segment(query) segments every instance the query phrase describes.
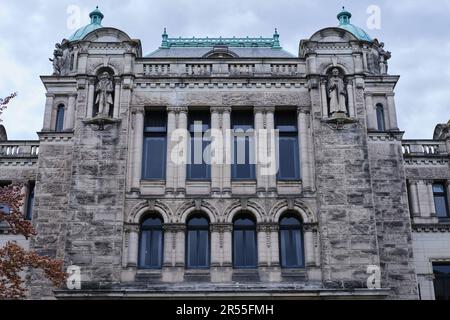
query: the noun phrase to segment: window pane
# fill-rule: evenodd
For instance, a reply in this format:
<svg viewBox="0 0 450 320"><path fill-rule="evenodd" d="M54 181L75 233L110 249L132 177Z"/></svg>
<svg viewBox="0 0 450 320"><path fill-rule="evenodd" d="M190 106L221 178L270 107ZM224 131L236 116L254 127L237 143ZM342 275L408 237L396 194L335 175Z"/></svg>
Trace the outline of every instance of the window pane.
<svg viewBox="0 0 450 320"><path fill-rule="evenodd" d="M278 162L279 164L278 179L283 180L299 180L300 178L299 162L298 141L298 136L284 136L280 135L279 139Z"/></svg>
<svg viewBox="0 0 450 320"><path fill-rule="evenodd" d="M209 256L209 249L208 251L209 245L209 232L206 230L199 230L198 232L197 230L198 236L198 267L208 267L209 263L208 264Z"/></svg>
<svg viewBox="0 0 450 320"><path fill-rule="evenodd" d="M243 240L244 238L243 231L239 230L235 230L234 233L234 249L233 247L234 255L234 263L236 267L244 266L244 253L243 246L244 242Z"/></svg>
<svg viewBox="0 0 450 320"><path fill-rule="evenodd" d="M281 263L282 267L295 268L304 267L304 259L303 244L301 227L301 223L297 218L293 217L284 217L280 222L280 243Z"/></svg>
<svg viewBox="0 0 450 320"><path fill-rule="evenodd" d="M57 132L61 132L63 131L64 117L64 106L59 106L57 110L56 122L55 131Z"/></svg>
<svg viewBox="0 0 450 320"><path fill-rule="evenodd" d="M151 136L153 137L145 137L144 141L143 160L143 169L142 167L143 175L143 179L165 179L166 163L166 136L161 136L157 137Z"/></svg>
<svg viewBox="0 0 450 320"><path fill-rule="evenodd" d="M433 263L434 280L434 284L435 296L436 300L450 300L450 264L442 264L434 265Z"/></svg>
<svg viewBox="0 0 450 320"><path fill-rule="evenodd" d="M144 131L147 132L166 132L167 130L167 113L163 111L152 111L150 112L146 112L145 116Z"/></svg>
<svg viewBox="0 0 450 320"><path fill-rule="evenodd" d="M287 110L285 111L276 111L275 114L275 129L277 129L281 132L297 132L297 114L295 110Z"/></svg>
<svg viewBox="0 0 450 320"><path fill-rule="evenodd" d="M204 139L205 138L195 137L191 137L191 142L190 147L188 151L189 152L190 164L187 165L187 178L191 180L209 180L210 178L211 166L207 163L210 163L210 154L204 157L205 149L207 149L211 142Z"/></svg>
<svg viewBox="0 0 450 320"><path fill-rule="evenodd" d="M439 183L435 183L434 185L433 183L433 192L436 193L445 193L445 186L443 184Z"/></svg>
<svg viewBox="0 0 450 320"><path fill-rule="evenodd" d="M244 243L243 247L245 248L244 259L245 257L245 266L248 267L256 267L257 265L256 256L257 258L256 249L256 234L254 230L248 230L244 231Z"/></svg>
<svg viewBox="0 0 450 320"><path fill-rule="evenodd" d="M188 267L193 267L197 266L197 231L195 230L192 230L188 231L188 247L187 245L188 252L187 257L188 255Z"/></svg>
<svg viewBox="0 0 450 320"><path fill-rule="evenodd" d="M232 169L232 179L243 179L250 180L255 179L254 148L254 144L253 139L248 136L244 137L240 136L234 138L234 147L232 151L233 160Z"/></svg>
<svg viewBox="0 0 450 320"><path fill-rule="evenodd" d="M380 131L385 131L385 127L384 112L383 106L379 105L377 105L376 110L377 119L378 129Z"/></svg>
<svg viewBox="0 0 450 320"><path fill-rule="evenodd" d="M436 196L435 194L434 198L436 213L437 216L440 217L444 218L448 216L448 210L446 201L447 201L446 197L444 196Z"/></svg>

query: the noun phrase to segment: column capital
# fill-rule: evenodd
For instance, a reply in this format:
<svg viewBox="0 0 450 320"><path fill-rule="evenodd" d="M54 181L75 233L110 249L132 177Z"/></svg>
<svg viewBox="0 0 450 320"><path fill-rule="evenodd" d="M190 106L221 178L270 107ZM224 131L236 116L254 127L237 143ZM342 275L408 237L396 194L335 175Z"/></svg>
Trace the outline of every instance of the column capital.
<svg viewBox="0 0 450 320"><path fill-rule="evenodd" d="M260 232L276 232L279 230L279 226L277 223L271 222L266 222L262 223L258 223L257 226L257 231Z"/></svg>
<svg viewBox="0 0 450 320"><path fill-rule="evenodd" d="M274 113L275 111L275 106L267 106L265 107L260 107L261 110L266 113Z"/></svg>
<svg viewBox="0 0 450 320"><path fill-rule="evenodd" d="M163 229L164 231L173 232L184 232L186 229L186 225L182 223L168 223L163 225Z"/></svg>
<svg viewBox="0 0 450 320"><path fill-rule="evenodd" d="M77 93L71 93L67 96L69 96L69 98L76 98L77 97Z"/></svg>
<svg viewBox="0 0 450 320"><path fill-rule="evenodd" d="M210 112L213 113L222 113L224 111L224 107L217 106L214 106L210 107Z"/></svg>
<svg viewBox="0 0 450 320"><path fill-rule="evenodd" d="M210 225L210 231L213 232L225 233L226 232L232 232L233 228L233 224L231 223L214 223Z"/></svg>
<svg viewBox="0 0 450 320"><path fill-rule="evenodd" d="M317 232L318 228L318 224L316 223L307 223L303 224L303 230L306 232Z"/></svg>
<svg viewBox="0 0 450 320"><path fill-rule="evenodd" d="M300 114L300 113L305 114L310 114L310 108L308 107L302 106L298 106L297 109L297 113Z"/></svg>
<svg viewBox="0 0 450 320"><path fill-rule="evenodd" d="M138 233L140 229L140 228L139 224L125 224L124 227L125 231L128 232L134 232Z"/></svg>
<svg viewBox="0 0 450 320"><path fill-rule="evenodd" d="M262 114L264 112L263 107L257 107L257 106L253 108L253 112L255 115L258 114Z"/></svg>
<svg viewBox="0 0 450 320"><path fill-rule="evenodd" d="M167 110L168 112L181 113L187 113L188 111L188 107L173 106L169 106L168 108L167 106Z"/></svg>
<svg viewBox="0 0 450 320"><path fill-rule="evenodd" d="M145 112L145 107L141 106L136 106L138 107L133 107L132 112L132 113L139 114L144 114Z"/></svg>
<svg viewBox="0 0 450 320"><path fill-rule="evenodd" d="M55 94L51 93L46 93L46 97L49 98L55 98Z"/></svg>

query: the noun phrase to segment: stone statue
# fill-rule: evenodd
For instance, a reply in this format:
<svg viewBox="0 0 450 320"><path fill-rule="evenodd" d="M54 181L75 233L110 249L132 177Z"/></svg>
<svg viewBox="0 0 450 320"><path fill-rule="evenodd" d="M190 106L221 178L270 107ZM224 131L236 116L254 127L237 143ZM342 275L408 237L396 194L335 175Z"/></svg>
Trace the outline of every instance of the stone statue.
<svg viewBox="0 0 450 320"><path fill-rule="evenodd" d="M55 45L55 49L53 55L53 59L49 58L50 61L53 62L53 74L56 75L61 75L62 68L63 62L63 51L61 48L61 44L57 43Z"/></svg>
<svg viewBox="0 0 450 320"><path fill-rule="evenodd" d="M328 82L327 91L330 103L329 102L330 110L330 114L339 113L347 114L347 106L346 108L347 95L346 88L343 80L340 74L339 69L335 68L332 71L332 75L329 77Z"/></svg>
<svg viewBox="0 0 450 320"><path fill-rule="evenodd" d="M113 92L114 92L112 79L108 72L103 72L99 77L99 79L96 90L97 97L95 103L98 104L98 111L97 116L109 117L110 109L113 104Z"/></svg>
<svg viewBox="0 0 450 320"><path fill-rule="evenodd" d="M387 74L388 70L388 66L387 62L391 57L392 56L391 52L385 50L384 48L385 44L383 42L379 42L378 39L375 39L374 42L376 44L378 53L379 54L380 72L382 74Z"/></svg>

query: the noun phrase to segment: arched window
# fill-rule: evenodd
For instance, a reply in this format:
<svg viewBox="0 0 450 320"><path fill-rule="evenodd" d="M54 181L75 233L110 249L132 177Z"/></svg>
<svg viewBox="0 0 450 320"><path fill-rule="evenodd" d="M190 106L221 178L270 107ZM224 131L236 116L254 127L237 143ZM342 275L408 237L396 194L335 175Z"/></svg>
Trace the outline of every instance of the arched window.
<svg viewBox="0 0 450 320"><path fill-rule="evenodd" d="M247 215L242 215L237 217L234 221L233 228L233 262L235 268L257 268L257 249L256 228L256 224L254 220L251 216Z"/></svg>
<svg viewBox="0 0 450 320"><path fill-rule="evenodd" d="M377 125L378 131L386 131L385 121L384 108L382 104L377 104L376 107Z"/></svg>
<svg viewBox="0 0 450 320"><path fill-rule="evenodd" d="M188 268L208 268L210 261L210 250L209 227L209 221L204 217L200 215L195 215L188 220L187 227L186 258L186 262Z"/></svg>
<svg viewBox="0 0 450 320"><path fill-rule="evenodd" d="M64 117L65 109L64 105L60 104L57 109L56 122L55 127L55 131L57 132L61 132L63 131L64 121Z"/></svg>
<svg viewBox="0 0 450 320"><path fill-rule="evenodd" d="M302 224L300 220L293 215L290 214L283 217L280 221L280 232L279 236L280 240L280 254L281 266L285 268L300 268L304 267L304 254L303 243Z"/></svg>
<svg viewBox="0 0 450 320"><path fill-rule="evenodd" d="M158 269L162 267L163 249L163 222L161 218L157 216L151 216L143 221L140 227L139 262L139 268L148 269Z"/></svg>

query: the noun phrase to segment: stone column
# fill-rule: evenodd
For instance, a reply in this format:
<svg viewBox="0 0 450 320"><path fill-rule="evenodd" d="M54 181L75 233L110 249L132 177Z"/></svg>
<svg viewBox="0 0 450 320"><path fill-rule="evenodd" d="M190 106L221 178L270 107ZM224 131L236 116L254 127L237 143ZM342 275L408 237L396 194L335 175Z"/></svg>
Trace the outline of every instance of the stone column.
<svg viewBox="0 0 450 320"><path fill-rule="evenodd" d="M399 130L397 120L396 109L395 102L394 93L392 93L387 95L387 99L389 118L390 130L394 130L397 131Z"/></svg>
<svg viewBox="0 0 450 320"><path fill-rule="evenodd" d="M52 115L54 103L54 95L52 94L46 94L46 100L44 117L43 130L44 131L50 131L53 129L51 128L52 122Z"/></svg>
<svg viewBox="0 0 450 320"><path fill-rule="evenodd" d="M121 92L120 87L121 87L120 82L120 78L118 78L115 80L115 84L114 103L114 107L113 118L118 119L120 116L120 96Z"/></svg>
<svg viewBox="0 0 450 320"><path fill-rule="evenodd" d="M171 134L175 131L176 127L176 113L174 108L169 107L167 110L168 114L167 131L167 140L166 163L166 194L173 194L175 191L175 180L176 178L175 163L172 161L171 154L173 150L174 144L171 139Z"/></svg>
<svg viewBox="0 0 450 320"><path fill-rule="evenodd" d="M259 131L264 129L264 125L263 112L262 108L255 107L254 112L254 122L255 136L254 134L255 142L255 151L254 149L255 155L256 164L255 169L256 169L257 189L257 193L260 194L266 192L266 177L261 174L260 154L265 154L264 150L267 150L265 145L260 145L258 137Z"/></svg>
<svg viewBox="0 0 450 320"><path fill-rule="evenodd" d="M433 189L433 185L434 181L430 180L429 179L426 183L428 193L429 215L431 217L435 217L436 215L436 211L435 207Z"/></svg>
<svg viewBox="0 0 450 320"><path fill-rule="evenodd" d="M144 121L144 115L145 111L144 108L137 108L135 111L134 127L133 148L133 155L132 166L133 170L132 179L132 191L140 191L140 185L142 174L142 167L143 145Z"/></svg>
<svg viewBox="0 0 450 320"><path fill-rule="evenodd" d="M177 173L178 171L177 184L177 193L181 195L185 195L186 191L186 169L187 157L188 139L184 139L184 151L183 155L185 162L178 164ZM178 123L178 129L184 129L187 133L187 121L188 107L184 108L179 108Z"/></svg>
<svg viewBox="0 0 450 320"><path fill-rule="evenodd" d="M307 120L308 112L305 108L298 108L298 126L299 140L300 162L300 169L302 182L304 191L312 191L311 178L311 172L308 153L312 151L308 147L308 135L309 133Z"/></svg>
<svg viewBox="0 0 450 320"><path fill-rule="evenodd" d="M270 142L277 137L272 137L275 132L275 125L274 114L276 108L272 107L265 108L266 112L266 128L268 131L268 137L267 142L268 144L267 149L271 159L272 159L276 162L276 139L274 145ZM272 193L277 193L277 179L276 172L273 174L266 176L268 192ZM276 167L276 163L270 165Z"/></svg>
<svg viewBox="0 0 450 320"><path fill-rule="evenodd" d="M367 118L367 129L371 131L376 131L378 127L376 121L375 109L374 108L372 95L367 93L365 95L365 103Z"/></svg>
<svg viewBox="0 0 450 320"><path fill-rule="evenodd" d="M88 119L93 117L93 110L95 94L95 88L94 79L90 79L89 81L88 100L87 110L86 117Z"/></svg>
<svg viewBox="0 0 450 320"><path fill-rule="evenodd" d="M258 262L258 266L263 267L268 266L269 262L268 251L269 251L268 244L268 237L270 237L270 225L268 224L258 224L257 227L257 242Z"/></svg>
<svg viewBox="0 0 450 320"><path fill-rule="evenodd" d="M270 262L271 266L275 267L276 266L280 266L280 262L279 251L280 250L279 245L279 228L277 224L273 224L271 228L271 232L270 237L271 237L270 246L270 255L271 259Z"/></svg>
<svg viewBox="0 0 450 320"><path fill-rule="evenodd" d="M129 225L128 228L129 228L128 243L128 254L127 267L135 267L138 265L139 237L139 226L137 225Z"/></svg>
<svg viewBox="0 0 450 320"><path fill-rule="evenodd" d="M231 195L231 161L232 163L231 154L232 147L231 124L231 108L227 107L223 109L222 120L222 132L224 139L224 159L222 169L222 195Z"/></svg>
<svg viewBox="0 0 450 320"><path fill-rule="evenodd" d="M354 118L356 114L354 99L353 92L353 84L352 86L353 80L349 80L348 84L347 85L348 103L349 111L349 117Z"/></svg>
<svg viewBox="0 0 450 320"><path fill-rule="evenodd" d="M213 195L219 194L221 190L221 170L222 164L215 162L211 162L211 191ZM220 129L220 111L217 107L213 107L209 110L211 110L211 129L215 131ZM215 150L215 156L219 151L220 150ZM221 146L221 142L218 142L217 146ZM223 151L223 145L222 148Z"/></svg>
<svg viewBox="0 0 450 320"><path fill-rule="evenodd" d="M233 264L233 244L232 240L233 226L230 222L230 224L223 224L222 226L222 230L223 244L222 242L223 250L223 266L226 267L231 267Z"/></svg>
<svg viewBox="0 0 450 320"><path fill-rule="evenodd" d="M173 267L175 266L176 258L176 253L175 251L176 247L176 243L174 243L175 238L173 229L171 224L165 224L163 227L163 267Z"/></svg>
<svg viewBox="0 0 450 320"><path fill-rule="evenodd" d="M305 260L305 264L307 267L310 266L315 266L316 262L315 256L314 239L314 234L315 230L314 226L306 224L304 226L304 242Z"/></svg>
<svg viewBox="0 0 450 320"><path fill-rule="evenodd" d="M414 211L412 213L413 217L420 216L420 211L418 194L418 190L417 181L409 181L410 198L412 211Z"/></svg>
<svg viewBox="0 0 450 320"><path fill-rule="evenodd" d="M326 81L324 78L321 82L320 89L321 93L322 107L323 118L327 118L328 116L328 100L326 86Z"/></svg>
<svg viewBox="0 0 450 320"><path fill-rule="evenodd" d="M64 131L69 131L74 129L75 117L75 111L76 95L72 94L69 97L68 101L68 105L64 123Z"/></svg>
<svg viewBox="0 0 450 320"><path fill-rule="evenodd" d="M180 267L184 267L185 265L185 260L186 236L186 228L185 224L175 224L173 227L175 235L176 243L171 245L176 247L175 248L175 266Z"/></svg>

